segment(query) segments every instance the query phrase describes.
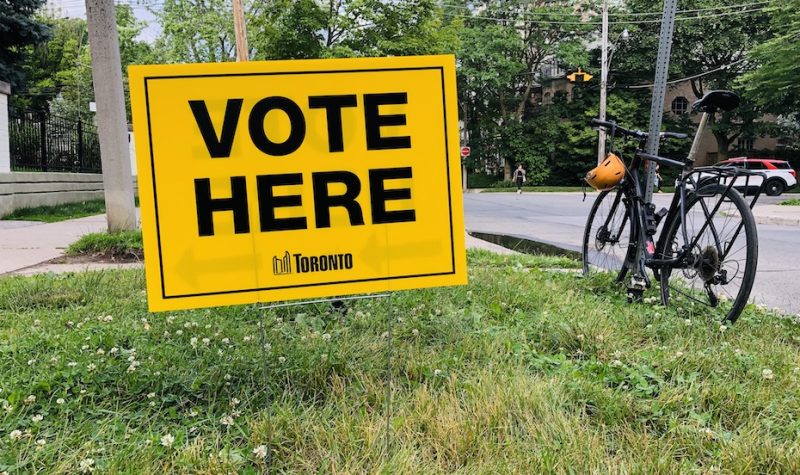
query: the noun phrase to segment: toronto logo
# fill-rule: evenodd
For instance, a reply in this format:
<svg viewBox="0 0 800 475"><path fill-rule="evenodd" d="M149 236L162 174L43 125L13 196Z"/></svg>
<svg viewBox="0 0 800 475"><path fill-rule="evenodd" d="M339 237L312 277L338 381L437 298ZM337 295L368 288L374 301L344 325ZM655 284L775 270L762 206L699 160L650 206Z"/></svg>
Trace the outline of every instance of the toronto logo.
<svg viewBox="0 0 800 475"><path fill-rule="evenodd" d="M284 275L292 273L292 269L290 253L287 250L282 257L274 256L273 259L273 271L274 275Z"/></svg>

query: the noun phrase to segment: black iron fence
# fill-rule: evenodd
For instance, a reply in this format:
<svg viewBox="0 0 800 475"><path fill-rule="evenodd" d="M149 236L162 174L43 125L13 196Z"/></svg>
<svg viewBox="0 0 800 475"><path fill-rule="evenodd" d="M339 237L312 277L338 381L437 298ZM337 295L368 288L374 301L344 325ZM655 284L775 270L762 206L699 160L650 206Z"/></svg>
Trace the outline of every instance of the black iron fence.
<svg viewBox="0 0 800 475"><path fill-rule="evenodd" d="M9 130L11 165L12 171L43 171L97 173L101 173L100 148L96 127L81 120L75 120L54 116L41 112L10 110L9 115Z"/></svg>

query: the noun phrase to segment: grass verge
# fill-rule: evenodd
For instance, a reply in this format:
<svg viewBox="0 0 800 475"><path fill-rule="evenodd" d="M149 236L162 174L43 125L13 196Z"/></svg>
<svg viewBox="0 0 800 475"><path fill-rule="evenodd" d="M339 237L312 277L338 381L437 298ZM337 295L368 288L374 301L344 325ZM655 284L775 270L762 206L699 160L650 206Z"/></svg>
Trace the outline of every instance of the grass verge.
<svg viewBox="0 0 800 475"><path fill-rule="evenodd" d="M143 248L141 230L125 231L114 233L91 233L83 236L77 241L73 243L67 248L66 256L89 256L106 257L112 259L130 259L139 260L143 258Z"/></svg>
<svg viewBox="0 0 800 475"><path fill-rule="evenodd" d="M800 206L800 199L796 198L792 198L778 203L779 205L790 206Z"/></svg>
<svg viewBox="0 0 800 475"><path fill-rule="evenodd" d="M43 206L31 208L24 208L16 210L13 213L2 218L4 220L17 220L40 221L49 223L90 216L105 213L105 204L104 200L92 200L81 202L71 203L53 206Z"/></svg>
<svg viewBox="0 0 800 475"><path fill-rule="evenodd" d="M15 473L134 473L264 473L267 469L263 446L273 442L272 472L283 473L799 473L800 464L800 326L798 320L749 306L736 326L725 328L688 303L666 309L652 303L630 306L609 275L582 280L572 273L550 270L562 261L470 251L469 286L398 292L389 300L351 302L347 315L332 313L327 305L263 310L264 344L260 337L258 308L245 306L155 314L146 312L143 274L140 270L0 278L0 470ZM390 457L384 452L388 321L394 338Z"/></svg>

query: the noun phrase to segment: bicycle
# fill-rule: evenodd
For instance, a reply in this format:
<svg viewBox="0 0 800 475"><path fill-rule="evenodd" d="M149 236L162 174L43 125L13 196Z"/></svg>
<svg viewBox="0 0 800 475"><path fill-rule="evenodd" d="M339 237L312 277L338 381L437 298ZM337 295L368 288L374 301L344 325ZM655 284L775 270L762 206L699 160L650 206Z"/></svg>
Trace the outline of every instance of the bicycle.
<svg viewBox="0 0 800 475"><path fill-rule="evenodd" d="M621 161L624 172L617 184L600 192L590 211L583 237L583 273L587 276L596 271L617 271L617 283L622 282L628 272L632 272L628 295L629 301L640 301L645 289L651 286L648 267L659 282L662 305L669 305L671 297L685 297L691 305L704 304L710 311L724 314L723 321L736 322L749 298L756 272L758 251L756 226L751 210L763 190L764 179L749 204L733 186L737 176L746 175L744 189L748 189L750 176L761 174L754 171L721 166L693 167L694 157L709 116L719 110L729 111L738 106L739 97L728 91L711 91L694 103L693 108L703 112L689 155L682 161L648 154L642 151L648 136L646 132L626 129L612 121L591 120L591 124L608 130L610 158L614 154L613 137L638 140L637 149L628 167ZM639 171L649 162L680 169L670 207L656 211L652 201L645 201ZM661 138L686 139L686 134L661 132ZM657 240L656 235L661 222L665 223Z"/></svg>

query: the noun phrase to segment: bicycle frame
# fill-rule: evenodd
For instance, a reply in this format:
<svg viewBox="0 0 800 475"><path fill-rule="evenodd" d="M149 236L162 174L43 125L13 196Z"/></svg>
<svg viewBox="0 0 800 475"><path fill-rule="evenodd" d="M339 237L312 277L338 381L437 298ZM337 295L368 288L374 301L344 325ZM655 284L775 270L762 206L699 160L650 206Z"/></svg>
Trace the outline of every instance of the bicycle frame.
<svg viewBox="0 0 800 475"><path fill-rule="evenodd" d="M699 201L706 219L697 235L690 239L685 226L681 226L683 244L674 257L665 258L668 244L663 228L657 244L653 241L660 223L656 218L653 202L645 202L639 171L647 160L672 167L680 167L682 171L676 182L676 191L662 221L666 223L676 218L678 212L681 222L686 222L686 204L689 197L687 187L699 194L710 184L720 184L725 178L730 179L722 196L727 194L739 176L745 175L745 188L749 190L750 176L764 174L758 172L733 168L713 166L693 168L693 158L708 119L707 111L700 122L686 163L637 152L626 172L626 177L620 185L626 193L618 193L603 228L607 229L622 196L626 196L632 201L626 205L628 211L619 228L620 233L625 227L626 221L630 220L634 236L630 243L622 266L617 277L617 282L622 282L629 270L633 270L631 290L640 290L651 285L645 268L656 270L685 267L703 232L710 227L716 249L723 260L731 249L743 226L741 222L727 245L721 242L713 219L723 202L722 197L711 210L704 200ZM767 180L763 179L748 207L752 209L764 188ZM707 196L718 195L713 193Z"/></svg>

